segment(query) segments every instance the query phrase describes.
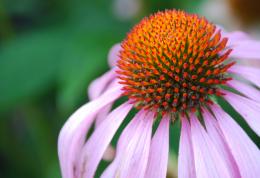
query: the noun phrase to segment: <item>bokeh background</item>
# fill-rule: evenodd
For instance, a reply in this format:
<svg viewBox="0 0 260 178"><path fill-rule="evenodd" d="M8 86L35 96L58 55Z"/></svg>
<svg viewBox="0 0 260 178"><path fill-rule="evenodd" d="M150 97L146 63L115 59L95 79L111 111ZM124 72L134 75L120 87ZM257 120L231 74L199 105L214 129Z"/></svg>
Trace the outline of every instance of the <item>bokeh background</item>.
<svg viewBox="0 0 260 178"><path fill-rule="evenodd" d="M108 51L112 45L123 40L126 34L134 24L138 22L141 18L159 10L176 8L203 15L215 23L219 24L228 30L245 30L255 38L259 38L260 30L260 1L255 0L161 0L59 0L0 0L0 178L61 178L60 173L57 154L57 137L60 129L70 114L78 107L87 101L87 87L90 82L108 69L107 60ZM169 177L174 177L176 173L176 161L178 145L178 128L173 128L171 132L171 153ZM249 130L251 137L257 139Z"/></svg>

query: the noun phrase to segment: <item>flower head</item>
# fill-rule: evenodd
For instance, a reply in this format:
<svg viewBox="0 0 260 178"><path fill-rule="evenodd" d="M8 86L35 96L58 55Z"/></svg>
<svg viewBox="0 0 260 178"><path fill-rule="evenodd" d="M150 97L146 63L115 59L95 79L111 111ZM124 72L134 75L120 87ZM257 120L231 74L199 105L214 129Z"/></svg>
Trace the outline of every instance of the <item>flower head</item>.
<svg viewBox="0 0 260 178"><path fill-rule="evenodd" d="M165 113L188 112L192 109L195 110L211 102L210 95L222 95L217 86L223 84L230 79L225 73L233 63L223 64L232 50L226 48L227 38L221 39L220 29L216 32L216 26L204 19L195 15L190 15L182 11L168 10L170 11L160 12L154 15L144 19L137 25L133 29L122 43L122 49L120 52L120 59L118 62L120 83L124 85L123 89L125 94L132 100L133 100L138 108L151 109Z"/></svg>
<svg viewBox="0 0 260 178"><path fill-rule="evenodd" d="M239 125L220 107L217 98L224 98L245 120L252 129L259 135L260 131L260 121L258 117L260 113L260 69L238 65L245 59L254 59L260 60L260 42L252 40L245 34L241 32L227 33L205 19L196 15L174 10L168 10L163 12L159 12L143 20L132 29L120 46L116 45L109 54L109 62L112 66L111 70L93 82L89 88L89 96L91 101L76 111L65 124L60 133L58 146L61 169L63 178L93 177L100 161L104 155L113 137L127 115L133 107L137 108L138 112L122 132L117 144L115 157L111 163L105 170L101 177L124 177L157 178L166 177L169 147L169 122L180 118L181 123L181 132L178 163L178 174L179 178L222 177L236 178L240 177L247 178L260 177L260 151ZM129 100L112 110L113 102L123 95L127 96ZM90 127L94 122L96 123L94 131L86 141L85 139ZM152 129L155 118L161 122L153 135ZM243 77L243 81L237 79Z"/></svg>

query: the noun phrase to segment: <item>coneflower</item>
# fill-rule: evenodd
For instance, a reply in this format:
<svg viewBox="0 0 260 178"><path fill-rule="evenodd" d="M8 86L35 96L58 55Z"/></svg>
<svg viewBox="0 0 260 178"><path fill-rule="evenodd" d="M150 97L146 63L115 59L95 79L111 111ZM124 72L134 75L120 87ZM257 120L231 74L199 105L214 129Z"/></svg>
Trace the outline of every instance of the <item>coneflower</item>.
<svg viewBox="0 0 260 178"><path fill-rule="evenodd" d="M260 151L243 130L218 104L218 98L223 98L230 103L256 133L260 135L260 70L252 67L239 65L241 59L260 59L260 43L252 40L241 32L227 33L205 19L196 15L174 10L166 10L145 18L132 29L120 46L116 45L110 54L111 70L93 82L89 89L89 93L91 101L80 108L70 117L60 132L58 144L58 148L61 170L63 178L89 178L94 177L97 168L114 135L132 108L136 108L138 112L122 132L117 144L115 157L111 163L104 171L101 177L108 178L112 177L133 178L166 178L169 148L169 132L170 122L174 123L179 119L181 123L181 131L178 164L178 178L185 178L239 178L255 178L260 177ZM114 101L126 95L129 100L111 111ZM98 123L90 136L86 141L86 136L90 128L95 121ZM161 122L153 135L152 126L155 121Z"/></svg>

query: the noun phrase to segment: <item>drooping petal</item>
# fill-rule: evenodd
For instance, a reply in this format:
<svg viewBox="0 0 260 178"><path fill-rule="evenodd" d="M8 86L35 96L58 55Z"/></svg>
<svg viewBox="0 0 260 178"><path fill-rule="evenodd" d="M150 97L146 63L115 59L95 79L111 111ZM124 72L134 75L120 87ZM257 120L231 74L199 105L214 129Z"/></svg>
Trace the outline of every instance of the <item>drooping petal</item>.
<svg viewBox="0 0 260 178"><path fill-rule="evenodd" d="M232 47L233 50L231 54L230 53L230 57L238 58L243 59L255 59L260 60L260 43L259 41L251 40L243 40L239 42Z"/></svg>
<svg viewBox="0 0 260 178"><path fill-rule="evenodd" d="M194 153L194 157L196 174L198 178L202 177L217 178L223 177L228 178L232 178L236 175L234 172L234 170L230 171L233 167L232 167L230 162L227 158L223 158L225 150L219 146L220 143L215 140L211 139L209 135L207 134L205 129L198 120L197 118L191 115L191 132L192 142Z"/></svg>
<svg viewBox="0 0 260 178"><path fill-rule="evenodd" d="M256 145L255 145L239 125L227 114L221 109L217 107L214 107L213 110L226 141L237 164L242 178L249 178L260 177L260 152Z"/></svg>
<svg viewBox="0 0 260 178"><path fill-rule="evenodd" d="M116 64L119 58L119 52L121 49L121 47L119 43L118 43L113 46L112 47L110 50L109 54L108 55L108 62L111 68L112 67L116 66Z"/></svg>
<svg viewBox="0 0 260 178"><path fill-rule="evenodd" d="M241 31L227 32L226 32L222 29L223 36L228 38L228 42L227 45L231 47L231 48L233 47L237 47L235 46L239 45L240 42L247 40L251 40L250 36L247 34Z"/></svg>
<svg viewBox="0 0 260 178"><path fill-rule="evenodd" d="M209 136L212 141L214 147L218 150L221 157L226 164L228 169L230 173L230 176L233 177L237 178L241 177L238 167L234 158L227 144L224 136L217 122L216 118L213 117L212 114L205 110L203 114L203 116L208 136Z"/></svg>
<svg viewBox="0 0 260 178"><path fill-rule="evenodd" d="M252 39L249 35L243 32L239 31L229 33L223 32L223 36L228 37L228 46L233 49L232 53L228 56L241 59L253 59L260 60L260 52L259 54L260 48L260 42Z"/></svg>
<svg viewBox="0 0 260 178"><path fill-rule="evenodd" d="M239 65L235 65L233 66L228 70L229 72L234 73L240 75L246 79L250 81L259 87L260 87L260 69L252 67L241 66Z"/></svg>
<svg viewBox="0 0 260 178"><path fill-rule="evenodd" d="M93 81L90 86L88 91L90 100L92 100L98 97L104 93L105 92L117 85L118 80L116 79L115 78L115 69L111 69L111 70L99 78ZM112 108L113 104L114 103L111 103L101 109L96 116L95 121L95 127L97 127L107 116ZM110 145L107 149L103 156L104 159L109 161L113 159L114 153L115 152L114 148Z"/></svg>
<svg viewBox="0 0 260 178"><path fill-rule="evenodd" d="M260 91L253 87L249 85L239 81L236 80L232 80L228 82L228 86L229 85L233 88L237 90L249 98L256 101L260 102Z"/></svg>
<svg viewBox="0 0 260 178"><path fill-rule="evenodd" d="M115 69L116 62L119 58L119 51L121 48L120 43L113 45L109 52L108 57L108 62L112 69L107 72L100 77L93 81L90 85L88 91L88 95L90 100L94 99L100 95L106 88L111 81L116 78L116 72L115 74L116 67Z"/></svg>
<svg viewBox="0 0 260 178"><path fill-rule="evenodd" d="M121 94L121 86L118 86L108 91L98 98L84 105L75 112L67 121L63 127L59 135L58 142L58 151L61 169L63 178L74 178L74 171L73 171L76 161L84 143L85 137L97 113L104 107L118 98Z"/></svg>
<svg viewBox="0 0 260 178"><path fill-rule="evenodd" d="M109 84L112 80L116 78L116 76L115 69L111 69L100 77L96 79L89 85L88 92L89 99L92 100L96 98L102 94L107 88Z"/></svg>
<svg viewBox="0 0 260 178"><path fill-rule="evenodd" d="M158 128L157 129L152 139L150 151L149 155L148 164L146 171L145 177L148 178L166 178L169 149L169 118L166 116L167 117L163 117Z"/></svg>
<svg viewBox="0 0 260 178"><path fill-rule="evenodd" d="M194 156L192 144L191 135L190 124L186 118L182 118L181 123L182 125L181 130L180 143L179 148L178 167L178 177L181 178L196 178L195 167Z"/></svg>
<svg viewBox="0 0 260 178"><path fill-rule="evenodd" d="M225 94L225 99L234 107L237 112L241 114L250 127L260 136L260 104L254 101L239 95L226 91L225 90L226 96Z"/></svg>
<svg viewBox="0 0 260 178"><path fill-rule="evenodd" d="M89 87L88 91L89 99L92 100L98 97L110 89L116 87L114 86L118 85L118 80L114 78L116 77L115 73L115 69L112 69L105 74L92 82ZM95 121L96 126L99 125L108 114L112 108L113 104L113 102L102 109L97 115Z"/></svg>
<svg viewBox="0 0 260 178"><path fill-rule="evenodd" d="M149 153L151 138L153 119L151 112L148 114L144 111L140 111L127 126L124 130L119 139L117 146L117 150L115 159L113 161L104 172L101 177L103 178L112 177L134 177L143 178L144 176L147 165Z"/></svg>
<svg viewBox="0 0 260 178"><path fill-rule="evenodd" d="M101 110L103 111L100 111L97 115L95 122L95 127L98 127L103 121L107 116L112 108L113 104L114 103L112 103L108 105Z"/></svg>
<svg viewBox="0 0 260 178"><path fill-rule="evenodd" d="M132 105L125 103L120 106L116 109L111 112L107 117L95 130L85 145L80 156L79 169L80 176L77 177L93 177L97 168L98 165L105 151L112 139L115 133L132 107Z"/></svg>
<svg viewBox="0 0 260 178"><path fill-rule="evenodd" d="M112 108L112 107L114 103L111 103L109 104L102 109L97 115L95 121L95 125L96 127L105 119ZM118 85L118 81L119 83L118 79L115 79L110 83L109 84L100 95L105 92Z"/></svg>
<svg viewBox="0 0 260 178"><path fill-rule="evenodd" d="M88 89L88 95L90 100L92 100L98 97L110 89L116 87L114 86L118 85L118 81L116 78L115 69L112 69L97 79L93 81L90 85ZM113 102L102 109L102 111L97 114L95 122L96 126L99 125L108 114L112 108L113 104Z"/></svg>

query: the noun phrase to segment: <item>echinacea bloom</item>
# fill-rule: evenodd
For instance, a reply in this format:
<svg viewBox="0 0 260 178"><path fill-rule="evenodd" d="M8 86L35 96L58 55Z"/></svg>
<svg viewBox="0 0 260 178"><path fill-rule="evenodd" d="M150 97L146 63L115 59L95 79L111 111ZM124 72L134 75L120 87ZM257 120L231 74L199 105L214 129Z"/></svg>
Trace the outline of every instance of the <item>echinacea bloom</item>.
<svg viewBox="0 0 260 178"><path fill-rule="evenodd" d="M60 132L58 144L58 148L61 170L63 178L89 178L94 177L98 166L113 137L131 109L136 108L138 112L124 129L117 143L115 157L100 176L106 178L114 177L131 178L161 178L166 177L169 148L169 131L170 123L179 119L181 123L181 131L178 164L178 178L255 178L260 177L260 151L234 119L221 108L217 98L224 98L244 118L246 122L259 137L260 131L260 69L254 67L242 65L243 60L260 60L260 43L251 39L245 34L241 32L227 33L205 19L196 15L174 10L168 10L163 12L159 12L143 20L133 28L121 45L114 46L109 56L111 70L96 80L90 85L89 94L91 101L79 108L68 120ZM127 96L128 100L112 110L113 103L122 96ZM153 122L160 122L154 134L152 134ZM96 121L96 126L93 132L89 133L90 128ZM91 135L86 139L87 134Z"/></svg>

